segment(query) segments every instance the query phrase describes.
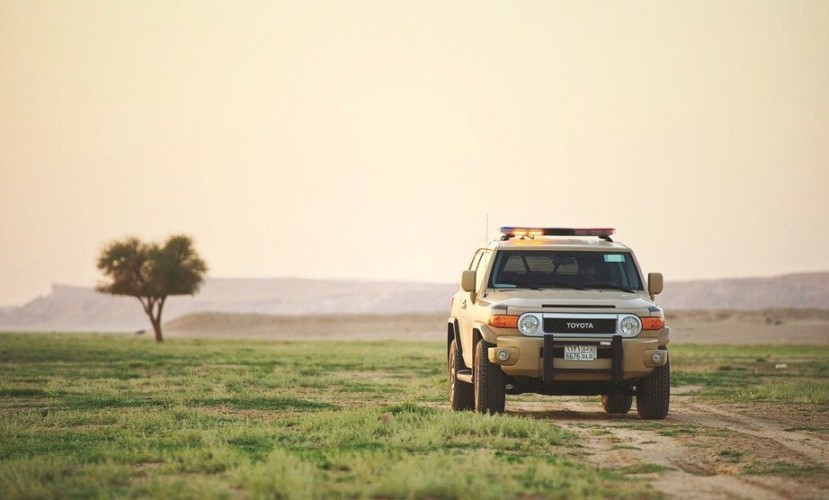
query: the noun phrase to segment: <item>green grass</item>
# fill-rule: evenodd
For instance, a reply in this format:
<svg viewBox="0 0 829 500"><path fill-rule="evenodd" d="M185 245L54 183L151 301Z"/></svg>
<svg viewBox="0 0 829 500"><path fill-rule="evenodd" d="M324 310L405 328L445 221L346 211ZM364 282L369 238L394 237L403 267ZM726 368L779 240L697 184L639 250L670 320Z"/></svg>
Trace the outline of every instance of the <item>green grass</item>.
<svg viewBox="0 0 829 500"><path fill-rule="evenodd" d="M737 403L767 402L780 403L821 404L829 403L829 345L820 346L778 345L679 345L671 346L672 382L673 386L694 385L703 387L693 395L709 399Z"/></svg>
<svg viewBox="0 0 829 500"><path fill-rule="evenodd" d="M739 462L742 458L744 454L743 452L732 450L721 450L718 455L722 460L726 462L733 463Z"/></svg>
<svg viewBox="0 0 829 500"><path fill-rule="evenodd" d="M657 473L665 471L674 470L671 468L660 464L646 463L638 464L625 467L619 470L621 473L629 475L632 474L648 474Z"/></svg>
<svg viewBox="0 0 829 500"><path fill-rule="evenodd" d="M658 498L645 479L630 480L627 476L662 472L652 463L620 470L598 470L584 461L574 437L561 430L553 421L512 415L492 416L452 412L446 409L445 344L405 342L279 342L224 340L169 340L161 345L135 336L75 334L0 334L0 498L153 497L188 498L513 498ZM826 405L829 346L677 346L671 348L674 385L692 384L699 387L692 397L730 402ZM618 424L678 437L692 431L667 424L634 420ZM753 466L759 473L794 474L785 463L769 468Z"/></svg>
<svg viewBox="0 0 829 500"><path fill-rule="evenodd" d="M486 416L435 408L437 402L445 406L445 345L397 342L327 343L289 343L223 340L169 340L161 345L131 336L0 333L0 498L152 497L187 498L458 498L462 497L505 498L518 496L553 498L650 498L659 496L641 482L626 482L624 472L597 471L574 454L575 440L552 422L516 416Z"/></svg>
<svg viewBox="0 0 829 500"><path fill-rule="evenodd" d="M825 466L816 464L810 465L795 464L777 461L771 462L753 463L743 471L744 474L765 476L770 475L775 475L804 478L822 476L829 472Z"/></svg>

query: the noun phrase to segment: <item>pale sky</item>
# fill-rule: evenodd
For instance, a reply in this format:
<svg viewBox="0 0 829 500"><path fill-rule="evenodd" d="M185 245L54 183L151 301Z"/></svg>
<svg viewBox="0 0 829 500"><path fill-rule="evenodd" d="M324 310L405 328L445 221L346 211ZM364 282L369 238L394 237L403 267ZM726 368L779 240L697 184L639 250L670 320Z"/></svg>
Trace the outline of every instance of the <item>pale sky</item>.
<svg viewBox="0 0 829 500"><path fill-rule="evenodd" d="M93 286L100 278L94 261L105 242L131 235L155 241L177 232L192 235L213 277L305 277L454 282L485 235L487 213L491 239L500 225L613 226L618 240L633 246L645 271L663 271L666 281L829 270L829 1L613 1L395 2L389 1L193 2L0 0L0 305L18 305L48 292L52 283Z"/></svg>

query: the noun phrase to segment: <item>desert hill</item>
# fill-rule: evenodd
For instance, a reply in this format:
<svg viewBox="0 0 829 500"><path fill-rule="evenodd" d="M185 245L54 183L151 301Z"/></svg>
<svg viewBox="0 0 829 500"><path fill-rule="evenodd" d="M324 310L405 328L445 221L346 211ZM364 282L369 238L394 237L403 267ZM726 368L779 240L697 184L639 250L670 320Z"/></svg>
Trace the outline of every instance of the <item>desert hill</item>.
<svg viewBox="0 0 829 500"><path fill-rule="evenodd" d="M764 278L741 278L676 282L666 281L664 292L657 297L657 302L667 309L731 309L752 310L772 308L785 309L829 309L829 272L821 273L803 273Z"/></svg>
<svg viewBox="0 0 829 500"><path fill-rule="evenodd" d="M267 316L433 314L445 314L448 309L448 300L458 288L457 284L339 280L318 280L287 278L259 279L207 279L197 296L170 297L165 307L164 320L168 322L196 313L218 313L247 314ZM656 299L667 311L688 310L723 310L808 309L829 310L829 272L798 274L767 278L728 279L681 282L666 281L664 292ZM37 298L20 307L0 308L0 330L119 331L146 329L149 324L136 299L99 294L90 288L55 284L50 295Z"/></svg>
<svg viewBox="0 0 829 500"><path fill-rule="evenodd" d="M457 285L421 283L280 278L270 279L214 279L207 279L197 296L171 296L165 305L163 320L170 321L187 314L203 312L248 313L267 315L301 315L397 313L433 312L447 309L450 296L457 290ZM116 297L95 292L92 288L63 285L53 285L51 294L36 299L20 307L0 311L0 329L73 331L84 330L135 330L148 328L148 321L136 298Z"/></svg>

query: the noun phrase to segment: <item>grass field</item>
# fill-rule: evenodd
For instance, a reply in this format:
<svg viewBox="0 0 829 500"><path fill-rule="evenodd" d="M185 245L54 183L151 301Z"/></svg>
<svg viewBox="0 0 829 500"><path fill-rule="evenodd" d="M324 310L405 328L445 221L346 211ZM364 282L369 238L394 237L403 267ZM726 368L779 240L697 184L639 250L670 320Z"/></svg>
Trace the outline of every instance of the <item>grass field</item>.
<svg viewBox="0 0 829 500"><path fill-rule="evenodd" d="M446 410L445 345L429 343L383 342L336 343L330 342L291 343L221 340L170 340L161 345L133 336L69 334L0 334L0 498L152 497L253 498L456 498L467 496L486 498L536 497L551 498L658 498L646 480L630 481L630 470L598 470L582 460L576 438L549 421L513 415L487 416ZM697 346L673 348L674 383L692 387L695 398L715 400L793 402L822 405L828 402L829 347Z"/></svg>

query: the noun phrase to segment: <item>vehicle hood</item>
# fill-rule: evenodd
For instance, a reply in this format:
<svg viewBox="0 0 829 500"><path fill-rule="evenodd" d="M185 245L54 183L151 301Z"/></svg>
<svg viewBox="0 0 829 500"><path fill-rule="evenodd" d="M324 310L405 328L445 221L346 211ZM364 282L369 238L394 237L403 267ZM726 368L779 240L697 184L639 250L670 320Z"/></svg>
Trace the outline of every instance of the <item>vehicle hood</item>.
<svg viewBox="0 0 829 500"><path fill-rule="evenodd" d="M519 315L528 312L559 313L577 312L590 313L629 313L644 316L650 315L650 309L656 305L645 296L635 293L630 293L614 290L594 290L548 289L539 290L521 289L490 291L485 298L491 305L500 308L506 307L506 314Z"/></svg>

